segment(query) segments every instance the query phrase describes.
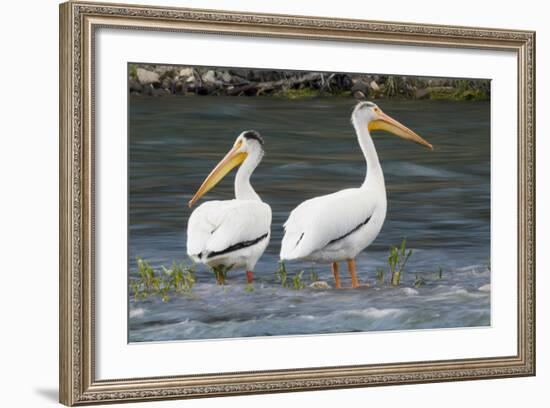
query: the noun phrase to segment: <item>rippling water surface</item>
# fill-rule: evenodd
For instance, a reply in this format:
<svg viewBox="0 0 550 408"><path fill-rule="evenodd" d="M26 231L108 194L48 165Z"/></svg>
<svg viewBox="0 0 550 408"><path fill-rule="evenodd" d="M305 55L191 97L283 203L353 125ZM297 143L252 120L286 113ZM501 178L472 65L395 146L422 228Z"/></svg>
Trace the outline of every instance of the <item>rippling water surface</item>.
<svg viewBox="0 0 550 408"><path fill-rule="evenodd" d="M357 258L358 277L371 287L354 290L293 290L280 287L275 278L283 224L290 211L303 200L361 184L365 175L365 164L349 119L355 101L347 98L327 98L291 100L268 97L135 97L130 99L129 144L129 276L136 275L135 257L140 256L155 265L186 261L186 227L190 211L186 205L204 178L227 151L241 131L254 128L264 136L267 154L253 176L252 185L273 211L272 240L256 268L254 292L246 292L244 271L230 271L226 288L215 286L213 275L205 268L199 270L193 297L175 296L165 303L158 299L139 301L129 298L129 340L133 342L364 331L483 326L490 324L490 106L487 102L411 101L380 101L378 106L434 144L434 152L387 134L375 134L374 138L385 175L388 198L388 211L385 224L376 241ZM413 252L400 288L376 285L376 267L387 267L388 246L400 243L404 236ZM332 275L328 265L287 264L290 275L303 269L306 282L313 267L320 279L332 284ZM233 176L229 175L202 200L233 199ZM343 286L351 284L342 264ZM416 289L413 283L421 276L426 284Z"/></svg>

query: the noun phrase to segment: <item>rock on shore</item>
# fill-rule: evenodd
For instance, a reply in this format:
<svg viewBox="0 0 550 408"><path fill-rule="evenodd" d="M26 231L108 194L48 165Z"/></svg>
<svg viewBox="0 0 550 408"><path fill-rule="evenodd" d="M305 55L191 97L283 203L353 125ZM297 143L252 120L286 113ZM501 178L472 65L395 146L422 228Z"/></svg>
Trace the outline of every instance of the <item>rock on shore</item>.
<svg viewBox="0 0 550 408"><path fill-rule="evenodd" d="M221 68L189 67L163 65L129 64L129 94L152 96L177 95L207 95L250 96L273 95L291 98L322 96L352 96L358 99L371 99L392 98L417 99L487 100L490 98L490 82L486 80L469 80L361 74L308 72Z"/></svg>

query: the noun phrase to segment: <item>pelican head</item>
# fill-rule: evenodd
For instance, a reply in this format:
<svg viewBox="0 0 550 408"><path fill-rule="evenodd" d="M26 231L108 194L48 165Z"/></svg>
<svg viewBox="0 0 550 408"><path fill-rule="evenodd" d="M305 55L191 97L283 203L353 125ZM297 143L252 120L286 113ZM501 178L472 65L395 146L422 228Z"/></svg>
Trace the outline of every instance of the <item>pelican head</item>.
<svg viewBox="0 0 550 408"><path fill-rule="evenodd" d="M412 141L433 150L433 146L420 136L408 128L386 114L375 104L369 101L359 102L355 107L352 114L352 120L356 125L363 126L367 126L369 131L380 130L386 131L407 140Z"/></svg>
<svg viewBox="0 0 550 408"><path fill-rule="evenodd" d="M218 184L230 171L244 162L249 155L254 155L260 157L263 153L263 145L264 141L258 132L254 130L248 130L242 132L237 138L234 144L230 150L209 174L188 204L190 208L205 194Z"/></svg>

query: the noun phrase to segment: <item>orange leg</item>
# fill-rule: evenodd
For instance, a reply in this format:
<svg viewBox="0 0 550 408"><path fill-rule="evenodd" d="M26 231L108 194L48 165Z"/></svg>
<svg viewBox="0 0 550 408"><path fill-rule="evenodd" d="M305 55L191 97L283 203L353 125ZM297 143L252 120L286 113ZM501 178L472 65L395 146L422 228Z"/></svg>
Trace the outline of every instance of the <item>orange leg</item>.
<svg viewBox="0 0 550 408"><path fill-rule="evenodd" d="M247 271L246 273L247 279L247 283L251 284L252 282L253 284L253 272L251 271Z"/></svg>
<svg viewBox="0 0 550 408"><path fill-rule="evenodd" d="M341 287L339 272L339 267L337 262L333 262L332 265L332 271L334 276L335 282L335 287L338 289L342 288Z"/></svg>
<svg viewBox="0 0 550 408"><path fill-rule="evenodd" d="M352 282L352 286L353 288L357 288L360 286L356 275L356 267L355 260L351 259L347 261L348 269L351 276Z"/></svg>

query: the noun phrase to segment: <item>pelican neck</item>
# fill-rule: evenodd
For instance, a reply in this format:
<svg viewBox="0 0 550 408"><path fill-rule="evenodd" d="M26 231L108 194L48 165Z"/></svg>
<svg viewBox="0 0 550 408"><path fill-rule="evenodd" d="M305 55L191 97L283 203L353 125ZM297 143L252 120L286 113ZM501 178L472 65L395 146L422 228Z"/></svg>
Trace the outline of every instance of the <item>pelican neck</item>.
<svg viewBox="0 0 550 408"><path fill-rule="evenodd" d="M366 174L364 182L361 186L365 188L374 185L374 184L384 186L384 179L382 170L377 152L372 138L368 129L368 124L359 124L353 119L353 124L357 134L358 141L365 158L366 164Z"/></svg>
<svg viewBox="0 0 550 408"><path fill-rule="evenodd" d="M250 182L250 178L253 172L260 162L264 152L260 150L253 150L246 158L239 168L236 175L234 187L235 191L235 196L237 200L251 200L262 201L253 188Z"/></svg>

